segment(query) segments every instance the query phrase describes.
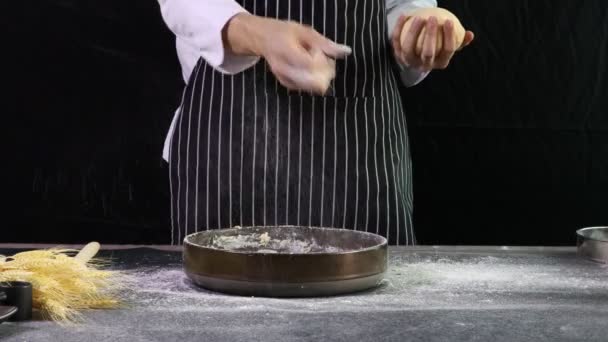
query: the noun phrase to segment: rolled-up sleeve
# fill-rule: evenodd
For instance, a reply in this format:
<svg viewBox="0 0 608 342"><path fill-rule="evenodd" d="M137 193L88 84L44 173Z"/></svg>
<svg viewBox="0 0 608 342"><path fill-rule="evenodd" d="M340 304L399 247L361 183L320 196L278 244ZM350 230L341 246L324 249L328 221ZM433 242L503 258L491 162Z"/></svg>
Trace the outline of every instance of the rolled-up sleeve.
<svg viewBox="0 0 608 342"><path fill-rule="evenodd" d="M387 0L387 17L389 40L392 34L399 16L420 8L426 8L437 7L437 0ZM400 78L405 86L410 87L419 83L428 76L429 72L422 72L400 64Z"/></svg>
<svg viewBox="0 0 608 342"><path fill-rule="evenodd" d="M247 12L235 0L158 0L163 18L168 27L176 36L178 41L197 51L211 66L224 73L233 74L243 71L258 62L259 56L239 56L226 51L222 37L222 31L229 20L237 14Z"/></svg>

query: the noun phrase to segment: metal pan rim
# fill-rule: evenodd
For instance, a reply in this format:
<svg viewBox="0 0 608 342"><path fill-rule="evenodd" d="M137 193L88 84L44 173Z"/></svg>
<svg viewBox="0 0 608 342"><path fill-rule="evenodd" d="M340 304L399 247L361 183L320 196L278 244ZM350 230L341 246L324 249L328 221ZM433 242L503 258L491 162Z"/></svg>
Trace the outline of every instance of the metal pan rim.
<svg viewBox="0 0 608 342"><path fill-rule="evenodd" d="M201 231L187 235L183 240L183 244L196 248L218 252L247 255L271 255L276 256L280 255L297 256L321 256L344 255L362 253L379 249L386 247L388 243L387 239L380 235L368 232L348 229L312 226L302 226L302 228L317 230L328 230L353 232L365 236L372 236L380 240L380 243L365 248L343 252L322 252L300 253L274 253L252 252L241 251L220 249L201 245L190 241L195 235L218 233L240 229L267 228L298 228L298 226L288 225L281 225L279 226L249 226L237 228L225 228L214 230Z"/></svg>
<svg viewBox="0 0 608 342"><path fill-rule="evenodd" d="M608 240L602 239L593 238L586 234L584 233L588 231L601 230L608 230L608 226L593 226L591 227L587 227L579 229L576 232L579 237L587 240L608 243Z"/></svg>

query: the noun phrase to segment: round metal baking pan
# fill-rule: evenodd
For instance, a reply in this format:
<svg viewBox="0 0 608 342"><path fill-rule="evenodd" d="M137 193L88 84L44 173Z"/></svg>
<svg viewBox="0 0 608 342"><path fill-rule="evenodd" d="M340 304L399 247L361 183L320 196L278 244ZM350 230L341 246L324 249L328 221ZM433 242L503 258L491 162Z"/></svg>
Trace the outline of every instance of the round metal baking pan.
<svg viewBox="0 0 608 342"><path fill-rule="evenodd" d="M589 228L584 228L577 231L577 247L578 253L581 257L600 263L604 263L608 264L608 227L587 227Z"/></svg>
<svg viewBox="0 0 608 342"><path fill-rule="evenodd" d="M373 288L379 285L384 277L388 263L387 240L381 236L366 232L328 228L285 226L274 227L249 227L200 232L186 236L184 241L183 258L185 272L194 283L204 288L214 291L239 295L269 297L299 297L328 296L361 291ZM251 236L259 236L265 233L274 241L304 241L314 243L316 250L295 252L252 248L223 249L214 245L214 240L228 237Z"/></svg>

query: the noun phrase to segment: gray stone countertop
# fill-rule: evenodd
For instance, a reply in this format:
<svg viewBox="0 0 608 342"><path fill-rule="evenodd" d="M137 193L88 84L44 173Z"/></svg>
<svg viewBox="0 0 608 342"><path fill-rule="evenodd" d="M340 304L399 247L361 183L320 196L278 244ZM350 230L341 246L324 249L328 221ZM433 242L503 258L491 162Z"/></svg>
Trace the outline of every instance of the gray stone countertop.
<svg viewBox="0 0 608 342"><path fill-rule="evenodd" d="M440 247L391 248L389 270L385 281L379 288L363 293L336 297L304 299L276 299L228 296L199 289L190 283L181 270L181 255L178 249L165 247L151 248L112 248L102 253L113 258L114 267L125 270L134 278L134 287L125 293L131 305L128 309L90 311L85 314L86 322L75 326L64 326L44 321L17 323L6 322L0 325L0 341L286 341L569 341L608 341L608 267L579 259L574 248L524 247ZM10 254L15 251L1 245L0 254Z"/></svg>

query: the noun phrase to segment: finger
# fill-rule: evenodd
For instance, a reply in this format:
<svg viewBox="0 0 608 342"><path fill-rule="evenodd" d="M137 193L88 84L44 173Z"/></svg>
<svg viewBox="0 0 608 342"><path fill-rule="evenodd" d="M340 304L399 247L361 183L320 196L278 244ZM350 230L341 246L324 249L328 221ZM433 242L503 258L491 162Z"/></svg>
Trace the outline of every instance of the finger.
<svg viewBox="0 0 608 342"><path fill-rule="evenodd" d="M402 50L406 51L410 50L415 52L418 39L427 21L418 17L416 17L409 20L414 20L411 25L408 31L404 32L401 32L401 46Z"/></svg>
<svg viewBox="0 0 608 342"><path fill-rule="evenodd" d="M320 88L314 89L308 86L299 84L296 82L288 78L281 77L277 77L279 83L289 90L292 91L302 91L307 92L313 94L317 94L322 95L326 93Z"/></svg>
<svg viewBox="0 0 608 342"><path fill-rule="evenodd" d="M328 57L321 51L314 51L313 54L313 74L315 85L318 89L321 94L325 94L332 81L336 75L336 64L335 60Z"/></svg>
<svg viewBox="0 0 608 342"><path fill-rule="evenodd" d="M453 54L456 48L455 34L454 30L454 26L453 21L447 20L442 27L443 33L443 38L442 51L439 53L447 52Z"/></svg>
<svg viewBox="0 0 608 342"><path fill-rule="evenodd" d="M448 20L444 24L442 28L443 32L443 40L442 49L439 53L436 59L435 64L435 68L446 69L456 50L456 44L455 39L454 26L453 22Z"/></svg>
<svg viewBox="0 0 608 342"><path fill-rule="evenodd" d="M296 85L300 90L307 91L318 94L325 94L327 91L331 82L331 78L325 76L317 72L313 73L309 71L301 70L293 70L290 76L291 79Z"/></svg>
<svg viewBox="0 0 608 342"><path fill-rule="evenodd" d="M409 20L414 20L410 28L407 32L402 32L401 37L401 55L405 65L407 66L418 67L422 62L416 51L418 39L425 25L426 20L416 17Z"/></svg>
<svg viewBox="0 0 608 342"><path fill-rule="evenodd" d="M436 17L430 17L426 27L426 33L424 37L423 49L422 50L421 57L423 64L424 69L428 71L432 69L436 54L437 42L438 22Z"/></svg>
<svg viewBox="0 0 608 342"><path fill-rule="evenodd" d="M301 90L297 84L294 81L287 77L283 77L281 76L275 75L280 84L284 86L286 88L290 90L295 90L293 91Z"/></svg>
<svg viewBox="0 0 608 342"><path fill-rule="evenodd" d="M393 50L393 54L397 62L401 63L405 63L404 62L402 59L402 51L399 43L396 43L395 45L394 41L392 45Z"/></svg>
<svg viewBox="0 0 608 342"><path fill-rule="evenodd" d="M336 59L342 59L346 57L352 53L352 49L346 45L336 43L328 39L323 37L322 45L320 44L322 51L329 57Z"/></svg>
<svg viewBox="0 0 608 342"><path fill-rule="evenodd" d="M300 69L292 69L287 73L279 73L275 74L276 77L282 85L291 90L313 92L318 92L323 90L319 86L314 83L312 77L307 76L307 72L305 72Z"/></svg>
<svg viewBox="0 0 608 342"><path fill-rule="evenodd" d="M352 53L352 49L348 46L341 44L339 44L327 38L316 31L312 29L307 29L303 35L303 39L309 50L318 50L322 51L326 55L333 58L338 59L344 58Z"/></svg>
<svg viewBox="0 0 608 342"><path fill-rule="evenodd" d="M324 55L324 53L318 50L313 53L313 66L310 68L299 68L286 64L280 64L272 67L272 71L283 84L291 89L295 89L320 94L324 94L327 90L331 82L335 77L335 62Z"/></svg>
<svg viewBox="0 0 608 342"><path fill-rule="evenodd" d="M270 64L270 70L281 83L282 84L289 89L296 90L301 90L302 86L295 80L292 77L294 70L302 70L302 68L295 67L292 65L285 63L280 62L278 63Z"/></svg>
<svg viewBox="0 0 608 342"><path fill-rule="evenodd" d="M335 76L335 60L326 56L324 52L317 48L309 51L301 46L297 48L290 49L279 58L269 60L268 62L274 75L287 87L291 89L296 89L318 93L324 93Z"/></svg>
<svg viewBox="0 0 608 342"><path fill-rule="evenodd" d="M313 59L311 53L305 47L295 41L293 44L286 46L281 49L281 53L278 56L280 60L277 64L287 64L295 68L300 68L305 69L312 68L313 63Z"/></svg>
<svg viewBox="0 0 608 342"><path fill-rule="evenodd" d="M393 30L391 37L391 43L393 50L394 55L396 60L400 63L404 63L401 57L402 53L401 44L400 38L403 27L408 17L401 15L398 19Z"/></svg>
<svg viewBox="0 0 608 342"><path fill-rule="evenodd" d="M404 15L401 15L398 19L393 30L391 37L391 44L395 50L398 46L400 51L401 50L400 45L400 38L402 33L403 27L407 21L408 17Z"/></svg>
<svg viewBox="0 0 608 342"><path fill-rule="evenodd" d="M317 49L313 49L308 52L312 55L311 56L313 63L313 67L322 67L329 66L332 62L336 61L325 54L323 50Z"/></svg>

